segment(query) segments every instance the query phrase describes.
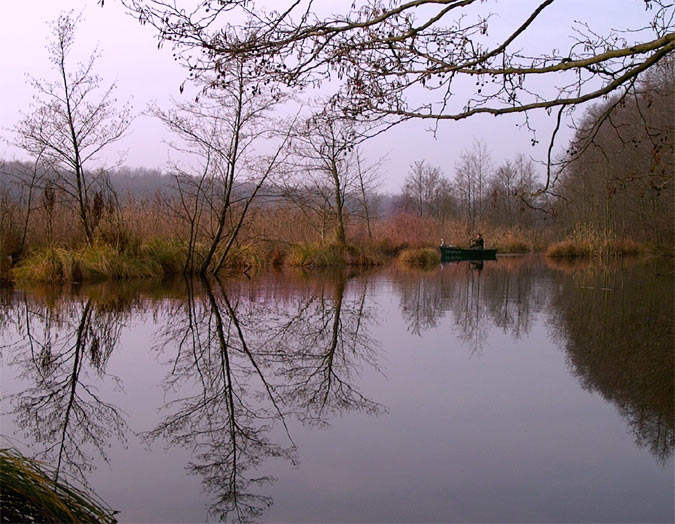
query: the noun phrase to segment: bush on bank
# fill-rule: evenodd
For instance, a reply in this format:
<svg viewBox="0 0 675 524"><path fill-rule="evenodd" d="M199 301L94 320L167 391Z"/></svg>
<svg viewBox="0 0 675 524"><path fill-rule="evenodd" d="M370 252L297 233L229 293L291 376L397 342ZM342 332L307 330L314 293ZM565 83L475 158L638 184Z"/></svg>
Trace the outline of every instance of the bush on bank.
<svg viewBox="0 0 675 524"><path fill-rule="evenodd" d="M418 248L416 249L406 249L401 252L398 257L399 262L406 266L417 268L432 268L441 263L441 256L439 250L434 248Z"/></svg>

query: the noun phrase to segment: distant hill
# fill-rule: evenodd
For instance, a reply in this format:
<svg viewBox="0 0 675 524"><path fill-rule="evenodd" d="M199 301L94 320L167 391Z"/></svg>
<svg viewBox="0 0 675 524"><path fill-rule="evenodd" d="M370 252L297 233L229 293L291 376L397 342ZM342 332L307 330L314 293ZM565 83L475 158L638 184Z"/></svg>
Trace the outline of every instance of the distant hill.
<svg viewBox="0 0 675 524"><path fill-rule="evenodd" d="M143 168L132 168L124 166L113 170L108 173L108 178L110 185L120 198L122 199L131 194L135 200L149 200L159 196L169 198L179 195L174 177L159 169ZM11 200L17 201L20 197L20 187L18 183L19 179L30 180L33 174L34 165L28 162L10 161L0 162L0 192L7 194ZM386 217L392 214L396 209L401 196L381 193L376 196L379 217ZM268 205L272 205L284 199L280 191L273 187L269 186L263 188L259 193L258 202ZM253 184L247 182L236 185L235 192L242 197L248 196L254 189ZM347 199L347 206L353 208L357 206L353 199ZM39 176L46 173L38 172Z"/></svg>

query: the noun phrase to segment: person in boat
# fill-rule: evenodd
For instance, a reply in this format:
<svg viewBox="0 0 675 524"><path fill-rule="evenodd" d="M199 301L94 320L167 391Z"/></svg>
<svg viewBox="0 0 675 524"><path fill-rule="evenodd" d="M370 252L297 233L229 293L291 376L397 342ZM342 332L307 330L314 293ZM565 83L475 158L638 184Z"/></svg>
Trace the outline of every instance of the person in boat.
<svg viewBox="0 0 675 524"><path fill-rule="evenodd" d="M484 240L482 237L481 233L477 233L475 237L470 241L470 243L469 247L472 248L484 249Z"/></svg>

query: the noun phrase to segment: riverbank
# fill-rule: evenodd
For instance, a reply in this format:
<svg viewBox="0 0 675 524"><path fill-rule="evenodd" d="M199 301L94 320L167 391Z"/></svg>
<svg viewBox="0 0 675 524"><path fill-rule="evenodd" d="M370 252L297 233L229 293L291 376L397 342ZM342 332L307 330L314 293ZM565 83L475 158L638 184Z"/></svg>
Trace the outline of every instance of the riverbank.
<svg viewBox="0 0 675 524"><path fill-rule="evenodd" d="M206 250L203 246L197 246L192 261L187 258L188 248L183 242L154 240L139 246L133 250L121 251L109 245L103 244L73 249L51 247L35 250L17 263L14 267L6 267L3 273L5 281L64 282L92 282L104 280L149 279L164 279L183 274L199 274L201 269L201 261ZM288 246L244 246L230 250L226 262L218 273L246 272L252 270L258 270L266 266L293 266L309 268L337 268L351 266L365 267L383 265L392 259L401 248L386 243L367 245L323 245L311 243Z"/></svg>
<svg viewBox="0 0 675 524"><path fill-rule="evenodd" d="M198 274L205 249L198 245L193 261L188 261L186 244L180 242L155 239L131 249L122 251L106 244L70 249L59 247L50 247L34 250L10 268L8 259L3 260L1 275L3 283L23 281L64 283L73 282L93 282L105 280L150 279L161 280L184 274ZM388 239L378 242L344 245L312 243L299 243L285 246L280 244L266 244L241 246L228 253L227 261L218 274L226 274L257 271L269 266L276 267L288 266L314 269L381 266L396 260L404 266L415 268L433 267L441 261L437 246L410 247L406 242L397 244ZM672 255L672 250L656 249L631 241L594 243L569 239L549 245L540 252L551 258L597 258L642 255ZM525 254L531 252L522 243L496 244L499 254Z"/></svg>

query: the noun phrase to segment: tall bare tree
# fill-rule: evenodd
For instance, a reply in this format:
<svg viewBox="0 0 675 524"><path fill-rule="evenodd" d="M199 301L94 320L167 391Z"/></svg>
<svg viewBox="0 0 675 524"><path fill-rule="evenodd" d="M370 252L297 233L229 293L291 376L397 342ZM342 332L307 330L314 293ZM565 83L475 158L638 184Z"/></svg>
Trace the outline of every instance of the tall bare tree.
<svg viewBox="0 0 675 524"><path fill-rule="evenodd" d="M462 154L455 170L455 185L465 216L468 220L468 226L472 231L483 218L484 193L487 187L487 180L493 169L492 161L486 144L480 140L474 139L473 147Z"/></svg>
<svg viewBox="0 0 675 524"><path fill-rule="evenodd" d="M432 216L443 220L452 213L454 205L453 192L450 182L443 174L439 167L430 165L422 160L413 163L405 180L402 193L404 207L413 209L420 216Z"/></svg>
<svg viewBox="0 0 675 524"><path fill-rule="evenodd" d="M339 245L346 245L347 196L351 193L359 193L361 180L356 159L357 131L353 124L328 111L324 110L310 116L303 121L299 121L293 130L292 145L292 154L289 159L288 175L284 184L284 191L286 195L301 203L303 207L309 206L319 211L321 222L325 224L328 212L334 224L335 241Z"/></svg>
<svg viewBox="0 0 675 524"><path fill-rule="evenodd" d="M120 109L116 108L114 95L115 83L103 89L101 77L94 73L94 65L99 55L96 51L83 63L73 68L70 57L75 41L75 32L79 18L70 12L61 14L54 24L53 40L48 44L49 59L55 73L55 80L44 80L31 77L31 84L36 94L30 113L25 114L15 129L19 146L34 156L51 165L56 174L53 183L68 199L77 212L87 243L93 243L98 215L93 195L101 181L102 171L94 172L89 166L103 149L122 138L130 125L131 109L127 104Z"/></svg>
<svg viewBox="0 0 675 524"><path fill-rule="evenodd" d="M364 164L360 150L358 148L355 155L358 183L358 188L360 195L360 205L362 212L362 217L366 222L369 240L373 241L373 235L371 225L371 221L377 217L378 209L378 196L376 191L379 175L379 169L384 159L381 159L376 163L368 165Z"/></svg>
<svg viewBox="0 0 675 524"><path fill-rule="evenodd" d="M186 270L191 272L196 263L201 274L216 273L221 269L245 222L249 208L283 153L288 136L286 132L276 152L266 159L256 156L255 146L262 139L269 139L272 129L270 114L275 105L283 98L280 92L265 92L249 82L245 64L235 63L223 67L218 75L203 85L205 95L195 102L178 103L170 111L154 108L153 112L179 140L172 147L195 158L192 168L173 165L177 178L183 217L187 219L190 229ZM201 260L195 261L194 250L199 237L206 239L206 252Z"/></svg>
<svg viewBox="0 0 675 524"><path fill-rule="evenodd" d="M488 182L488 194L489 204L486 210L486 215L492 222L509 226L532 226L536 217L536 210L544 207L540 197L534 199L530 196L537 193L538 183L534 161L519 153L514 159L507 159L494 171Z"/></svg>

